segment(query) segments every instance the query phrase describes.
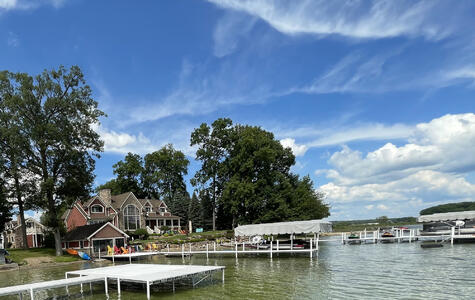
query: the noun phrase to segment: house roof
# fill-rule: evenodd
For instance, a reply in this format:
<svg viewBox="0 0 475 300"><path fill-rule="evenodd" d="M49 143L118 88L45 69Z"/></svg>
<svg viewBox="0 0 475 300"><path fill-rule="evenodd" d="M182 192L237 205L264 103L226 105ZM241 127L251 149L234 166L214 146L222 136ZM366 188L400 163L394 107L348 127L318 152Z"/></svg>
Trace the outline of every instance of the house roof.
<svg viewBox="0 0 475 300"><path fill-rule="evenodd" d="M99 223L81 226L79 226L70 231L65 235L64 240L65 241L77 241L84 240L103 226L104 226L105 222L103 223Z"/></svg>

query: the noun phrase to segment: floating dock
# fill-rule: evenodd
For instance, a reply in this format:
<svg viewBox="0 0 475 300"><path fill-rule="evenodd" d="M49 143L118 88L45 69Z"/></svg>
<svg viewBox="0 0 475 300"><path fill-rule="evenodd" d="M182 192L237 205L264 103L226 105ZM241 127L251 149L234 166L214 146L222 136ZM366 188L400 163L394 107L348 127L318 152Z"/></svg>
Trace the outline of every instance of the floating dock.
<svg viewBox="0 0 475 300"><path fill-rule="evenodd" d="M127 264L121 265L66 272L65 279L34 283L22 285L0 288L0 296L18 294L22 300L23 293L28 293L31 299L34 299L34 291L63 287L68 291L68 287L74 285L81 285L81 294L83 291L83 284L87 283L104 282L105 288L105 293L108 297L108 281L113 281L117 283L117 291L120 296L121 291L120 282L141 283L146 285L147 299L150 299L150 287L153 285L168 282L172 282L174 292L175 290L175 281L191 278L193 288L195 286L218 271L222 271L222 280L224 284L224 266L173 265L152 264Z"/></svg>

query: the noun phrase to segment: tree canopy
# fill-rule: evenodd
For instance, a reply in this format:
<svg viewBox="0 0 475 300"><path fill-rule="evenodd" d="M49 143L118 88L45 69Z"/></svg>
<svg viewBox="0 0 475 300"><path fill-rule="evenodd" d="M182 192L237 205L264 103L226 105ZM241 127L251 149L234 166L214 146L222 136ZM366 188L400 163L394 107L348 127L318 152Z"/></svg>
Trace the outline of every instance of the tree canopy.
<svg viewBox="0 0 475 300"><path fill-rule="evenodd" d="M59 68L44 72L34 77L24 73L18 73L8 79L11 85L18 87L16 95L6 102L7 108L12 114L24 140L22 151L16 152L24 163L24 172L34 180L34 184L40 192L36 197L36 206L48 212L49 220L48 225L54 229L56 255L62 255L59 216L57 212L61 206L69 204L78 197L88 196L91 189L94 177L93 171L95 166L94 157L98 157L103 148L103 144L93 127L104 113L97 108L98 104L92 97L91 89L86 83L83 75L79 67L74 66L69 69L60 66Z"/></svg>
<svg viewBox="0 0 475 300"><path fill-rule="evenodd" d="M208 194L212 200L212 212L216 211L219 225L223 228L229 228L241 224L299 220L317 219L329 216L329 207L325 204L323 195L314 191L313 183L308 176L302 178L290 172L290 168L295 164L295 158L290 148L284 148L279 141L275 139L273 134L255 126L239 125L232 126L231 119L219 119L212 123L212 131L207 124L203 124L192 133L191 145L199 145L197 152L197 159L202 161L202 167L196 174L193 182Z"/></svg>

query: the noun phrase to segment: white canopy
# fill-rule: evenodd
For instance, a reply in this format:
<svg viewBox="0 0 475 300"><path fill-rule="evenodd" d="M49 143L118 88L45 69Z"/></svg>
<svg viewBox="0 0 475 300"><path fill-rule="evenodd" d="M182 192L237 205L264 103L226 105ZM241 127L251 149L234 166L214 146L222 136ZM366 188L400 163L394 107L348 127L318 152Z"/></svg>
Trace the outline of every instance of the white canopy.
<svg viewBox="0 0 475 300"><path fill-rule="evenodd" d="M464 220L475 219L475 211L462 211L460 212L436 213L435 214L419 216L418 221L419 222L434 222L449 221Z"/></svg>
<svg viewBox="0 0 475 300"><path fill-rule="evenodd" d="M276 223L270 223L247 225L238 226L235 230L235 236L243 236L266 235L289 234L309 233L332 232L332 226L331 222L319 220L310 220L308 221L280 222Z"/></svg>

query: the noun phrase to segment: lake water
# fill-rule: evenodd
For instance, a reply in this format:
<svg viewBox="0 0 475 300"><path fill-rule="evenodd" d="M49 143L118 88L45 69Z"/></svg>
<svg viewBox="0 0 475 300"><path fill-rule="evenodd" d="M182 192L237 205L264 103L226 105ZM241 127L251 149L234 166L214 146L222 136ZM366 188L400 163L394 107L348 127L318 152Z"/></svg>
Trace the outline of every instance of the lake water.
<svg viewBox="0 0 475 300"><path fill-rule="evenodd" d="M337 299L473 299L475 294L475 244L446 245L442 248L422 249L419 243L348 245L342 245L338 243L322 243L318 257L311 260L308 256L282 256L271 259L267 256L241 257L237 260L232 256L210 257L207 261L205 256L196 255L190 259L155 257L151 260L143 260L142 263L226 265L224 286L221 281L221 273L216 273L214 281L207 281L195 288L179 287L173 294L170 287L152 293L152 299ZM80 268L99 267L99 263L85 263L45 268L27 269L0 273L0 287L25 283L64 278L64 272ZM70 287L71 299L106 299L102 285L95 284L91 295L87 286L82 297L79 293L79 288ZM37 299L66 299L64 288L48 291L37 292ZM120 299L146 299L145 290L129 291L123 290ZM115 290L110 288L109 299L119 299ZM19 299L11 296L0 299Z"/></svg>

